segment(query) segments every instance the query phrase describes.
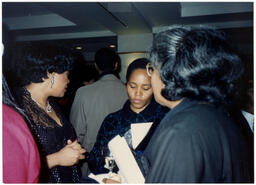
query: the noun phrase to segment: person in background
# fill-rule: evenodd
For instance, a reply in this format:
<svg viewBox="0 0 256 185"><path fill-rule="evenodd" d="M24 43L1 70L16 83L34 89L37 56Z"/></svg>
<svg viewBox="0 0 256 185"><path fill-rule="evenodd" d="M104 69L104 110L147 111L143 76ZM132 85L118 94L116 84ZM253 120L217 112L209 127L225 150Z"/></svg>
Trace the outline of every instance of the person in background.
<svg viewBox="0 0 256 185"><path fill-rule="evenodd" d="M70 113L71 107L73 103L77 89L81 88L80 87L94 83L98 78L98 72L95 68L95 65L93 64L87 64L86 66L86 61L78 57L75 58L79 58L75 60L74 68L70 71L69 76L70 82L68 85L68 87L64 97L60 98L58 98L58 102L66 116L69 117Z"/></svg>
<svg viewBox="0 0 256 185"><path fill-rule="evenodd" d="M19 108L14 99L10 91L7 83L3 74L2 79L2 95L3 100L2 111L2 124L3 154L3 183L38 183L40 171L40 158L37 146L31 133L26 123L23 118L27 118L23 110Z"/></svg>
<svg viewBox="0 0 256 185"><path fill-rule="evenodd" d="M71 109L70 114L70 120L74 127L76 131L78 137L78 141L89 151L91 150L95 142L97 134L103 120L107 115L120 109L127 99L127 95L126 90L124 84L113 74L117 67L117 62L118 56L115 52L110 49L106 48L102 48L97 51L95 57L95 65L97 70L99 74L99 79L92 84L79 88L76 93ZM82 172L83 176L87 176L89 174L88 165L85 161L82 167Z"/></svg>
<svg viewBox="0 0 256 185"><path fill-rule="evenodd" d="M97 81L98 79L98 72L95 67L94 65L87 65L85 71L84 69L85 73L84 77L82 83L82 84L86 86L87 85L89 85Z"/></svg>
<svg viewBox="0 0 256 185"><path fill-rule="evenodd" d="M152 63L147 67L149 76L151 76L151 81L155 99L159 103L172 109L166 115L158 126L146 148L142 158L144 162L145 180L146 183L242 183L253 183L253 152L240 130L232 120L226 108L232 105L232 100L236 94L234 86L234 82L239 79L243 71L242 63L239 57L227 46L225 35L221 32L213 29L205 28L193 28L186 26L175 26L155 35L151 52Z"/></svg>
<svg viewBox="0 0 256 185"><path fill-rule="evenodd" d="M15 70L19 81L19 87L15 92L16 97L19 104L25 112L29 120L29 126L37 143L40 152L42 169L40 175L40 182L57 183L74 183L80 181L79 170L76 164L82 159L84 159L85 148L84 150L77 141L72 126L62 113L52 97L62 97L66 90L68 82L69 84L68 71L72 68L73 58L68 50L57 45L36 45L30 44L18 49L17 50L13 57L17 65Z"/></svg>
<svg viewBox="0 0 256 185"><path fill-rule="evenodd" d="M150 61L145 58L140 58L132 62L128 67L126 77L127 82L126 86L127 92L129 98L124 105L122 109L116 112L109 114L104 120L97 135L97 139L93 148L90 153L90 157L88 161L90 170L93 174L106 173L109 171L104 167L105 163L105 155L102 151L108 146L108 142L117 135L124 136L127 142L131 149L132 146L131 123L137 123L154 122L157 124L163 118L165 114L169 109L163 107L155 102L151 85L150 77L147 75L146 66ZM136 150L136 157L140 157L144 151L140 149L141 150Z"/></svg>

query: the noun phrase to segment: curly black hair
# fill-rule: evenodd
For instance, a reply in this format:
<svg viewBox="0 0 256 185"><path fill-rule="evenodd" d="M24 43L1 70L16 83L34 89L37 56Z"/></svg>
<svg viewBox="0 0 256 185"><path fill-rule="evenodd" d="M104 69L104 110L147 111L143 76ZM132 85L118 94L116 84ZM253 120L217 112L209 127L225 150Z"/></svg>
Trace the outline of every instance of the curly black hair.
<svg viewBox="0 0 256 185"><path fill-rule="evenodd" d="M161 93L166 99L174 101L186 97L215 104L230 104L235 91L234 84L239 78L243 72L243 65L237 54L228 46L225 33L211 28L194 28L186 26L176 26L161 32L154 37L151 55L152 65L159 70L161 79L165 85Z"/></svg>
<svg viewBox="0 0 256 185"><path fill-rule="evenodd" d="M14 71L18 80L19 80L18 85L22 87L27 85L31 83L36 83L43 82L43 78L47 79L47 73L55 72L60 74L66 71L70 71L73 67L74 61L75 59L73 53L68 49L58 45L45 45L34 44L30 44L22 46L15 48L12 59L16 65Z"/></svg>

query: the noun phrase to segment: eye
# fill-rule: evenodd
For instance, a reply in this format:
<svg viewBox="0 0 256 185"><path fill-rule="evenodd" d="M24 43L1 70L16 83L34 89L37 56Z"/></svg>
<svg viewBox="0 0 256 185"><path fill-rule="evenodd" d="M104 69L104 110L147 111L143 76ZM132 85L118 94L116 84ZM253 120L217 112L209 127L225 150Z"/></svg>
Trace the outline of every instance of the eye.
<svg viewBox="0 0 256 185"><path fill-rule="evenodd" d="M130 88L136 88L136 86L134 85L130 85Z"/></svg>
<svg viewBox="0 0 256 185"><path fill-rule="evenodd" d="M151 85L144 85L143 90L147 91L151 89Z"/></svg>
<svg viewBox="0 0 256 185"><path fill-rule="evenodd" d="M152 88L143 88L143 90L147 91L151 89Z"/></svg>

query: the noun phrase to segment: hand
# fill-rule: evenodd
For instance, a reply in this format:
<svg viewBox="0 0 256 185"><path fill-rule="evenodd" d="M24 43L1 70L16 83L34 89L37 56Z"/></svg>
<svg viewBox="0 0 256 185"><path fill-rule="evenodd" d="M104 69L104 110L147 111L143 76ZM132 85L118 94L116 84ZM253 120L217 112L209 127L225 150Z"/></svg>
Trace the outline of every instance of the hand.
<svg viewBox="0 0 256 185"><path fill-rule="evenodd" d="M121 184L121 182L111 179L105 178L101 181L103 181L103 183L108 184Z"/></svg>
<svg viewBox="0 0 256 185"><path fill-rule="evenodd" d="M68 141L66 146L60 150L60 151L56 153L57 155L57 160L59 165L64 166L71 166L77 163L78 163L79 160L84 158L84 155L82 155L85 151L86 150L82 149L80 145L75 140L73 143L70 141Z"/></svg>
<svg viewBox="0 0 256 185"><path fill-rule="evenodd" d="M80 157L79 158L80 160L85 159L85 155L83 154L87 151L85 149L81 147L81 146L76 139L73 143L71 142L73 141L69 140L67 141L67 145L68 145L72 147L72 149L77 150L80 152Z"/></svg>

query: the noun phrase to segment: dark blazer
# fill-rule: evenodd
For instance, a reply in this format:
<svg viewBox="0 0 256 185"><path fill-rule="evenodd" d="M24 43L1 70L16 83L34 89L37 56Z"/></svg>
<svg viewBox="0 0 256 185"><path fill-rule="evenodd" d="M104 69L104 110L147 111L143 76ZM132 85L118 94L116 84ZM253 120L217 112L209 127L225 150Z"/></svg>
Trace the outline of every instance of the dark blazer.
<svg viewBox="0 0 256 185"><path fill-rule="evenodd" d="M144 153L143 157L147 183L190 183L211 182L215 183L248 182L253 182L253 154L249 144L239 128L231 119L228 112L223 109L214 106L210 104L205 104L187 99L184 99L180 104L166 114L153 135Z"/></svg>

